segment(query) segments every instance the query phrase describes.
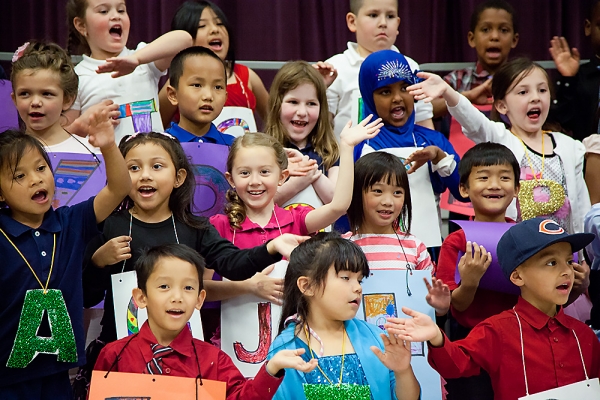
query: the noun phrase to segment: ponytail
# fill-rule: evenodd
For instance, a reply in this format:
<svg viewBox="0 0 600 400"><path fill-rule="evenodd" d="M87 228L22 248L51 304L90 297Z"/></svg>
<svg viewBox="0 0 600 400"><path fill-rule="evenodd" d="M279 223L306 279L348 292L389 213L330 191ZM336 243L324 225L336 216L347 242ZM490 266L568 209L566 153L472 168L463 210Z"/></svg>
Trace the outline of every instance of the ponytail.
<svg viewBox="0 0 600 400"><path fill-rule="evenodd" d="M241 229L241 224L246 219L246 214L245 205L234 189L229 189L226 194L227 203L225 207L225 213L227 216L230 224L233 229Z"/></svg>

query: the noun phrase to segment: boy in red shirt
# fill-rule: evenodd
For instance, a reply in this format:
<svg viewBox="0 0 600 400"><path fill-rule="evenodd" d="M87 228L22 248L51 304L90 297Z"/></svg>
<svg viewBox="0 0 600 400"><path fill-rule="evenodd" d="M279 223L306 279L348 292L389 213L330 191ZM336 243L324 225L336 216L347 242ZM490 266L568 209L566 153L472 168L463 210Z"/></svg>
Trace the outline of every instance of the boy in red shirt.
<svg viewBox="0 0 600 400"><path fill-rule="evenodd" d="M127 337L107 345L101 352L94 368L94 370L157 374L195 378L200 375L203 379L223 381L227 384L227 399L271 399L282 381L285 368L293 368L307 373L316 367L316 360L306 363L300 356L304 350L282 350L266 363L252 380L246 380L234 364L229 356L214 346L193 338L186 324L195 309L200 309L206 295L202 282L204 260L198 253L184 245L171 244L154 247L138 258L135 266L138 286L133 292L133 297L140 308L147 308L148 319L135 337Z"/></svg>
<svg viewBox="0 0 600 400"><path fill-rule="evenodd" d="M429 363L446 379L476 374L481 367L490 374L495 399L516 399L585 380L587 376L594 378L600 377L600 343L592 330L583 323L565 314L562 307L568 300L575 279L573 253L582 249L593 240L594 234L582 233L569 235L552 219L534 218L512 226L499 240L497 252L504 276L520 288L521 294L516 305L511 309L492 317L477 325L465 339L452 343L427 315L403 307L403 312L412 317L407 319L390 318L385 326L389 333L410 341L429 341Z"/></svg>

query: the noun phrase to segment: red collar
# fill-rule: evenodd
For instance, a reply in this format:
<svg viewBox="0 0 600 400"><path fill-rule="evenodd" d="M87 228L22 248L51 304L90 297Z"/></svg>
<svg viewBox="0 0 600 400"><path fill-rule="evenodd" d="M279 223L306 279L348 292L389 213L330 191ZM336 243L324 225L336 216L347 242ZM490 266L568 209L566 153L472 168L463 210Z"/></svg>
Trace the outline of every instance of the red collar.
<svg viewBox="0 0 600 400"><path fill-rule="evenodd" d="M173 341L169 345L174 351L186 357L192 357L194 354L192 346L193 338L191 332L186 325ZM137 336L142 342L139 347L141 350L145 360L149 360L153 358L153 353L151 347L151 345L158 343L157 339L151 330L147 321L144 323Z"/></svg>
<svg viewBox="0 0 600 400"><path fill-rule="evenodd" d="M268 223L263 227L252 221L246 217L240 226L242 228L237 232L241 232L250 231L255 229L262 230L267 230L278 229L278 226L282 228L293 223L294 219L292 214L290 210L287 210L276 205L274 207L274 213Z"/></svg>
<svg viewBox="0 0 600 400"><path fill-rule="evenodd" d="M537 330L544 328L553 319L568 329L570 329L568 319L561 306L558 312L554 317L550 317L532 305L520 296L519 297L515 309L520 317Z"/></svg>

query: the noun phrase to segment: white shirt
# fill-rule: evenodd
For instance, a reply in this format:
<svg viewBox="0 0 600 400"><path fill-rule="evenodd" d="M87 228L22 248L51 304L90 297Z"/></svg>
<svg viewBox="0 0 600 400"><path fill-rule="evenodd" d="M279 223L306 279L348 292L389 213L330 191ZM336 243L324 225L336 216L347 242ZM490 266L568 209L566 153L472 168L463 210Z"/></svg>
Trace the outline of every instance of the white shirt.
<svg viewBox="0 0 600 400"><path fill-rule="evenodd" d="M98 153L101 151L89 143L87 138L75 137L71 136L63 142L57 144L48 146L44 144L44 147L47 153L70 153L85 154Z"/></svg>

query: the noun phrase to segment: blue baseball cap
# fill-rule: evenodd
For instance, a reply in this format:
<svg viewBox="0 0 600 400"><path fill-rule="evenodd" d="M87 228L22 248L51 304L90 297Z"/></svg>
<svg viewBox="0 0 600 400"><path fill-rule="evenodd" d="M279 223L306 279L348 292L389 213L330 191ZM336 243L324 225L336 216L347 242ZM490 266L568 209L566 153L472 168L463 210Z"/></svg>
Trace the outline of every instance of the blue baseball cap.
<svg viewBox="0 0 600 400"><path fill-rule="evenodd" d="M589 233L568 234L563 228L554 221L550 219L538 218L534 218L519 223L513 226L503 235L498 243L497 250L498 261L506 278L509 279L512 272L520 265L540 251L556 243L565 242L571 244L573 254L582 249L594 239L594 235Z"/></svg>

